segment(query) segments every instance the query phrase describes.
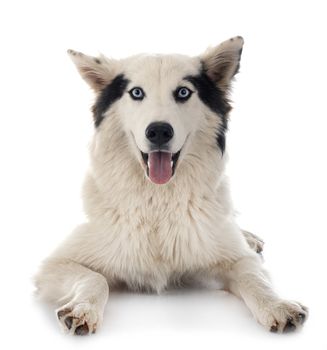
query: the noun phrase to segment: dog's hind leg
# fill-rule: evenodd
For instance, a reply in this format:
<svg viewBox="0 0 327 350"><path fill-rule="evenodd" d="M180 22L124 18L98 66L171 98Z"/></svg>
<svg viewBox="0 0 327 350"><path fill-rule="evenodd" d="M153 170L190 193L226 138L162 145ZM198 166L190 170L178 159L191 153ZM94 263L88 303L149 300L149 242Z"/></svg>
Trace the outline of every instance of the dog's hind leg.
<svg viewBox="0 0 327 350"><path fill-rule="evenodd" d="M260 238L252 233L245 230L242 230L242 232L250 248L259 254L262 253L264 244L264 241Z"/></svg>
<svg viewBox="0 0 327 350"><path fill-rule="evenodd" d="M53 302L59 306L56 312L57 317L64 330L69 333L79 335L83 335L95 332L97 328L102 321L104 309L108 298L109 290L108 283L104 276L85 267L69 259L57 258L48 258L44 263L35 279L35 283L37 287L39 296L49 301Z"/></svg>

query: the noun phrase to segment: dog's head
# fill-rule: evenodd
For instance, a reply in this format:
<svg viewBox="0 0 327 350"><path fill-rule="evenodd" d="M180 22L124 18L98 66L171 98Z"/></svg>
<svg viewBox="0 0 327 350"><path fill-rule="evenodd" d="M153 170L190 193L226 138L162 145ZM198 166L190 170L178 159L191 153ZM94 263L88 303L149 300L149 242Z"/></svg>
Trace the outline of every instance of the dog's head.
<svg viewBox="0 0 327 350"><path fill-rule="evenodd" d="M118 115L124 132L122 136L128 139L134 154L139 161L149 179L156 184L165 184L172 178L179 164L188 151L188 145L195 141L201 131L210 118L217 151L222 156L225 146L225 133L227 126L227 117L230 107L228 100L228 92L233 76L238 72L243 43L242 37L236 37L222 43L216 47L209 49L201 56L193 57L178 55L140 55L121 60L109 59L103 56L97 58L89 56L70 50L68 52L82 76L86 80L96 93L96 101L93 107L94 121L97 133L105 132L105 124L110 122L111 113Z"/></svg>

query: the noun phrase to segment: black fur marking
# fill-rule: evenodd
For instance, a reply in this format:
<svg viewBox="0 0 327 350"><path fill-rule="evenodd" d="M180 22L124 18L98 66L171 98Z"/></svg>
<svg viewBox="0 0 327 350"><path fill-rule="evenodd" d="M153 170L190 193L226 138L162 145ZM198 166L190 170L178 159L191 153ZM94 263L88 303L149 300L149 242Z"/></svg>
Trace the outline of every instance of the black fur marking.
<svg viewBox="0 0 327 350"><path fill-rule="evenodd" d="M102 89L98 96L95 104L92 109L94 117L95 128L99 126L104 118L104 114L112 104L116 101L121 98L126 88L129 81L125 78L123 74L120 74L113 79L109 85Z"/></svg>
<svg viewBox="0 0 327 350"><path fill-rule="evenodd" d="M203 69L199 75L195 76L188 76L184 78L192 83L197 90L199 97L205 105L206 105L214 112L220 116L221 120L221 124L217 133L217 144L223 154L225 149L226 139L225 134L227 130L228 125L228 121L227 117L231 107L226 97L224 92L216 85L214 81L209 78L204 69Z"/></svg>

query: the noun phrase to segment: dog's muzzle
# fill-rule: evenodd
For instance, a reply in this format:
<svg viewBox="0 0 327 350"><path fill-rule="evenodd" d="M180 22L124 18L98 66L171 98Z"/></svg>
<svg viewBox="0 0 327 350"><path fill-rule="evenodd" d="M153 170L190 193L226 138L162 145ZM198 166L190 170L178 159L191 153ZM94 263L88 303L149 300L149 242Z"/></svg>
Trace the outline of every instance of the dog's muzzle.
<svg viewBox="0 0 327 350"><path fill-rule="evenodd" d="M172 126L166 122L154 122L149 124L145 131L145 136L149 143L149 153L142 152L142 157L146 166L147 174L151 181L156 184L164 184L168 182L174 174L176 165L180 152L174 153L176 154L170 152L169 142L174 137L174 131Z"/></svg>

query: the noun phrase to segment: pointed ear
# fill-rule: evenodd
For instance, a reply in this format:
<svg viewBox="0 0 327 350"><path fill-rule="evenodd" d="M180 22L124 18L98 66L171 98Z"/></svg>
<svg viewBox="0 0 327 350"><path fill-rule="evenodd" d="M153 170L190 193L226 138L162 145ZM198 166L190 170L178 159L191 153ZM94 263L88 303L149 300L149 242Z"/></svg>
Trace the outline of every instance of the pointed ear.
<svg viewBox="0 0 327 350"><path fill-rule="evenodd" d="M221 44L213 48L209 48L201 57L204 65L204 68L207 74L218 86L224 90L227 90L230 86L231 80L236 73L238 72L240 64L240 60L244 41L242 37L238 36L221 43Z"/></svg>
<svg viewBox="0 0 327 350"><path fill-rule="evenodd" d="M80 52L78 52L71 50L67 50L68 54L76 66L79 72L83 78L90 86L95 92L101 91L111 81L114 76L114 60L110 65L111 61L103 56L98 58L91 56L86 55Z"/></svg>

